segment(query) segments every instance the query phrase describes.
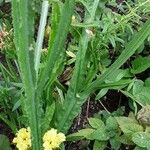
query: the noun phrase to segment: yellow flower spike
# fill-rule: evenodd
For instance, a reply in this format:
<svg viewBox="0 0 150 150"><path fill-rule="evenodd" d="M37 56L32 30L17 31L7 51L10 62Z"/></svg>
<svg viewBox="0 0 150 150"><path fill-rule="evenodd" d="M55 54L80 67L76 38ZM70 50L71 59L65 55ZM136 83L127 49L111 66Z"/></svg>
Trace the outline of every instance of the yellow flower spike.
<svg viewBox="0 0 150 150"><path fill-rule="evenodd" d="M30 128L28 127L27 129L25 128L20 129L16 134L16 136L13 140L12 143L15 144L18 149L19 150L29 150L31 147L31 141Z"/></svg>
<svg viewBox="0 0 150 150"><path fill-rule="evenodd" d="M59 147L61 143L63 143L66 139L65 135L62 133L57 133L57 130L52 128L53 129L49 130L44 134L43 139L43 144L44 150L53 150Z"/></svg>

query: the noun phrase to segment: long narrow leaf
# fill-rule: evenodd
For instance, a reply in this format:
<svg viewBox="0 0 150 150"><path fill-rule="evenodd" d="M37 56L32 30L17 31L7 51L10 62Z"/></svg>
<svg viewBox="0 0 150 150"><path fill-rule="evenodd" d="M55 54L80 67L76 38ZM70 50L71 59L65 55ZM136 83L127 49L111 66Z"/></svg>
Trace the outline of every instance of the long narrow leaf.
<svg viewBox="0 0 150 150"><path fill-rule="evenodd" d="M40 142L41 135L39 118L38 103L38 102L35 98L34 84L32 76L29 51L29 25L30 23L28 22L29 14L28 10L29 8L29 1L27 0L23 0L19 1L17 0L13 0L12 3L12 11L14 30L14 35L15 43L17 51L18 59L20 67L22 80L24 85L25 93L25 94L27 98L24 103L25 103L25 108L27 112L29 121L29 124L31 128L32 138L32 142L33 150L40 150L41 146L41 140Z"/></svg>
<svg viewBox="0 0 150 150"><path fill-rule="evenodd" d="M49 5L47 0L44 0L42 4L42 8L40 22L38 33L36 45L35 50L35 61L34 65L35 65L36 76L38 76L39 65L40 63L41 52L44 36L44 34L46 23L48 13L48 9Z"/></svg>

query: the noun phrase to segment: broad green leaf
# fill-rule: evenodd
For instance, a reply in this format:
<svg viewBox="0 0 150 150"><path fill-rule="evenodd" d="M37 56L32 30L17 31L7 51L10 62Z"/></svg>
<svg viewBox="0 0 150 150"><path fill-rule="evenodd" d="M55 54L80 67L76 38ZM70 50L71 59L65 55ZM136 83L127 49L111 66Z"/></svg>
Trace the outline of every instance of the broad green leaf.
<svg viewBox="0 0 150 150"><path fill-rule="evenodd" d="M150 150L150 133L142 132L137 132L133 134L132 137L133 142L140 147L145 148L147 148L147 150Z"/></svg>
<svg viewBox="0 0 150 150"><path fill-rule="evenodd" d="M125 135L131 136L132 135L136 132L143 131L143 127L140 125L139 125L137 121L128 117L116 117L117 123L118 121L119 126Z"/></svg>
<svg viewBox="0 0 150 150"><path fill-rule="evenodd" d="M83 139L87 137L95 131L94 129L86 128L88 129L83 129L78 131L78 132L71 134L67 136L67 141L72 141L79 140Z"/></svg>
<svg viewBox="0 0 150 150"><path fill-rule="evenodd" d="M116 137L110 139L111 148L115 150L119 150L120 146L121 146L121 142L119 141L118 136L114 136Z"/></svg>
<svg viewBox="0 0 150 150"><path fill-rule="evenodd" d="M8 139L5 135L0 134L0 150L5 150L3 149L7 150L11 150L10 143Z"/></svg>
<svg viewBox="0 0 150 150"><path fill-rule="evenodd" d="M106 126L108 130L114 130L118 129L118 124L115 118L115 117L110 116L106 121Z"/></svg>
<svg viewBox="0 0 150 150"><path fill-rule="evenodd" d="M142 80L135 80L135 81L133 85L133 95L135 95L139 93L143 87L144 83Z"/></svg>
<svg viewBox="0 0 150 150"><path fill-rule="evenodd" d="M138 121L134 119L127 117L115 117L117 121L119 124L120 125L126 123L131 123L138 124Z"/></svg>
<svg viewBox="0 0 150 150"><path fill-rule="evenodd" d="M132 62L132 66L131 73L136 74L140 73L144 71L150 67L150 57L144 57L140 56L138 57Z"/></svg>
<svg viewBox="0 0 150 150"><path fill-rule="evenodd" d="M149 90L150 92L150 88L145 87L144 86L141 90L136 96L139 100L139 102L143 103L143 105L150 105L150 94Z"/></svg>
<svg viewBox="0 0 150 150"><path fill-rule="evenodd" d="M128 145L134 145L133 140L132 142L132 137L127 136L124 134L122 135L117 139L123 144Z"/></svg>
<svg viewBox="0 0 150 150"><path fill-rule="evenodd" d="M116 136L117 133L119 133L119 126L115 118L111 116L107 118L106 123L106 130L108 131L109 135L109 137L113 137Z"/></svg>
<svg viewBox="0 0 150 150"><path fill-rule="evenodd" d="M92 140L106 141L109 139L109 135L107 131L106 132L106 128L99 128L92 133L86 136L87 139Z"/></svg>
<svg viewBox="0 0 150 150"><path fill-rule="evenodd" d="M105 128L105 126L102 120L101 120L97 118L88 118L88 121L91 127L96 129L101 128Z"/></svg>
<svg viewBox="0 0 150 150"><path fill-rule="evenodd" d="M119 107L116 111L112 112L113 117L114 116L118 116L116 117L120 116L123 116L125 112L125 108L126 107L123 106Z"/></svg>
<svg viewBox="0 0 150 150"><path fill-rule="evenodd" d="M148 87L144 86L144 82L140 80L136 80L133 85L133 92L134 98L135 96L139 103L140 103L144 105L149 105L150 103L150 92L149 91L150 87Z"/></svg>
<svg viewBox="0 0 150 150"><path fill-rule="evenodd" d="M107 144L107 142L103 141L101 141L95 140L93 148L93 150L104 150L106 148Z"/></svg>
<svg viewBox="0 0 150 150"><path fill-rule="evenodd" d="M144 84L146 87L150 87L150 77L146 79L144 83Z"/></svg>
<svg viewBox="0 0 150 150"><path fill-rule="evenodd" d="M136 150L148 150L146 148L142 148L142 147L137 146L133 149Z"/></svg>

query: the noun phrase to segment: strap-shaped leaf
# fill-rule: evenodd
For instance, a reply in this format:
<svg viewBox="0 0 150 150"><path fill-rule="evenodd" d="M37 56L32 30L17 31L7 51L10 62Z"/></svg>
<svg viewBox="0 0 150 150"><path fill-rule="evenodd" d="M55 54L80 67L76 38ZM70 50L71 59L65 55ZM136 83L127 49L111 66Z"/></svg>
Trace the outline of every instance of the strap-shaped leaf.
<svg viewBox="0 0 150 150"><path fill-rule="evenodd" d="M32 137L33 143L32 141L33 150L40 150L41 146L41 137L39 112L41 112L37 109L39 108L39 103L35 98L35 91L32 73L31 68L29 50L30 39L30 35L29 32L32 27L33 29L32 25L30 29L30 26L28 26L33 24L28 21L30 21L29 16L29 5L30 1L26 0L13 0L12 3L12 14L13 18L14 34L15 43L17 51L18 59L21 72L21 75L25 91L26 99L24 103L25 103L25 108L28 116L30 128L31 128Z"/></svg>
<svg viewBox="0 0 150 150"><path fill-rule="evenodd" d="M40 23L38 33L36 44L35 51L35 58L34 62L35 60L34 64L37 78L38 76L38 72L40 63L41 51L44 37L44 33L47 19L48 13L48 11L49 5L47 0L44 0L42 4L42 8L41 13Z"/></svg>

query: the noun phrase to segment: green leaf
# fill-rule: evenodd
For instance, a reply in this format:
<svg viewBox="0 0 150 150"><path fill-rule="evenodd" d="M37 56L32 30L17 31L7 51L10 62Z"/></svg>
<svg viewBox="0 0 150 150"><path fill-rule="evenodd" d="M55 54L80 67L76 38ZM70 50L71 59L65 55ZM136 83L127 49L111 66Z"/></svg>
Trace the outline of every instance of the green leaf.
<svg viewBox="0 0 150 150"><path fill-rule="evenodd" d="M142 148L142 147L137 146L133 149L136 150L148 150L146 148Z"/></svg>
<svg viewBox="0 0 150 150"><path fill-rule="evenodd" d="M14 105L12 111L13 111L17 110L20 106L21 105L21 101L19 99Z"/></svg>
<svg viewBox="0 0 150 150"><path fill-rule="evenodd" d="M133 123L138 124L138 121L134 119L127 117L115 117L117 121L119 124L119 125L125 123Z"/></svg>
<svg viewBox="0 0 150 150"><path fill-rule="evenodd" d="M104 81L107 83L111 83L116 82L120 80L126 75L127 71L128 70L125 70L119 69L115 71L111 77L109 77Z"/></svg>
<svg viewBox="0 0 150 150"><path fill-rule="evenodd" d="M131 73L136 74L138 74L144 71L150 67L150 57L144 57L140 56L138 57L132 62L132 66Z"/></svg>
<svg viewBox="0 0 150 150"><path fill-rule="evenodd" d="M85 23L73 22L71 25L74 27L87 28L94 27L98 27L99 26L99 22L95 21L93 22L89 23L91 22Z"/></svg>
<svg viewBox="0 0 150 150"><path fill-rule="evenodd" d="M144 83L144 84L146 87L150 87L150 77L146 79Z"/></svg>
<svg viewBox="0 0 150 150"><path fill-rule="evenodd" d="M109 137L107 130L106 132L106 128L99 128L92 133L86 136L87 139L92 140L106 141L110 138Z"/></svg>
<svg viewBox="0 0 150 150"><path fill-rule="evenodd" d="M134 143L140 147L145 148L147 148L147 150L150 150L150 134L145 132L136 132L138 133L134 133L132 136L132 139Z"/></svg>
<svg viewBox="0 0 150 150"><path fill-rule="evenodd" d="M111 116L106 120L106 126L108 130L117 130L118 128L119 127L117 122L115 118Z"/></svg>
<svg viewBox="0 0 150 150"><path fill-rule="evenodd" d="M120 90L123 94L130 98L136 102L140 105L143 106L144 105L143 102L139 101L141 100L139 99L130 93L126 91ZM145 103L145 102L144 101L144 103Z"/></svg>
<svg viewBox="0 0 150 150"><path fill-rule="evenodd" d="M108 93L108 88L104 88L100 90L98 94L97 94L95 99L97 100L101 99L105 94L106 96L107 91Z"/></svg>
<svg viewBox="0 0 150 150"><path fill-rule="evenodd" d="M115 118L111 116L107 118L106 123L106 129L109 134L109 137L114 137L118 132L119 134L119 126Z"/></svg>
<svg viewBox="0 0 150 150"><path fill-rule="evenodd" d="M59 7L59 2L52 2L52 12L51 16L52 14L51 21L51 31L49 36L49 40L48 47L49 53L50 53L53 43L56 37L57 32L60 19L61 14L60 5Z"/></svg>
<svg viewBox="0 0 150 150"><path fill-rule="evenodd" d="M25 108L28 118L30 127L32 132L31 133L33 137L32 142L33 150L40 150L42 144L41 141L41 122L40 118L41 114L39 101L40 100L35 98L35 89L34 82L35 76L32 63L33 59L31 59L31 53L29 52L29 48L31 48L31 40L33 36L33 32L31 32L32 27L33 29L33 24L31 20L30 11L30 1L28 0L23 0L19 1L17 0L13 0L12 3L12 13L14 30L15 47L16 45L18 59L21 72L21 75L25 92L26 97L27 97L24 102L25 106Z"/></svg>
<svg viewBox="0 0 150 150"><path fill-rule="evenodd" d="M125 135L131 136L136 132L143 131L143 127L140 125L139 125L137 121L128 117L116 117L117 123L118 121L119 126Z"/></svg>
<svg viewBox="0 0 150 150"><path fill-rule="evenodd" d="M105 126L102 120L101 120L97 118L88 118L89 123L91 127L96 129L101 128L105 128Z"/></svg>
<svg viewBox="0 0 150 150"><path fill-rule="evenodd" d="M122 135L117 139L123 144L130 145L134 145L133 141L132 143L132 138L128 136L123 134L124 135Z"/></svg>
<svg viewBox="0 0 150 150"><path fill-rule="evenodd" d="M109 137L105 129L106 128L101 128L100 130L100 128L96 130L88 128L87 129L83 129L78 131L77 133L73 133L73 134L67 136L67 140L70 141L80 140L86 138L84 139L93 140L105 141L109 139Z"/></svg>
<svg viewBox="0 0 150 150"><path fill-rule="evenodd" d="M115 137L110 139L111 148L115 150L119 150L120 146L121 146L121 142L119 141L118 136Z"/></svg>
<svg viewBox="0 0 150 150"><path fill-rule="evenodd" d="M43 43L45 28L47 20L48 12L49 4L48 0L44 0L42 3L42 8L41 12L40 21L38 32L36 44L35 48L34 61L34 68L36 72L36 77L38 77L38 73L40 64L41 51Z"/></svg>
<svg viewBox="0 0 150 150"><path fill-rule="evenodd" d="M144 82L140 80L136 80L133 85L133 92L134 98L135 96L139 103L140 103L144 105L149 105L150 103L150 92L149 91L150 87L148 87L144 86Z"/></svg>
<svg viewBox="0 0 150 150"><path fill-rule="evenodd" d="M3 149L7 150L11 150L10 144L8 138L4 135L0 134L0 149L3 150Z"/></svg>
<svg viewBox="0 0 150 150"><path fill-rule="evenodd" d="M143 88L144 82L141 80L135 80L134 84L133 85L133 95L137 96L135 95L138 94L141 90Z"/></svg>
<svg viewBox="0 0 150 150"><path fill-rule="evenodd" d="M107 144L107 142L103 141L101 141L95 140L93 148L93 150L104 150L106 148Z"/></svg>
<svg viewBox="0 0 150 150"><path fill-rule="evenodd" d="M67 136L67 141L74 141L83 139L87 137L95 131L94 129L86 128L88 129L84 129L80 130L76 133L71 134Z"/></svg>
<svg viewBox="0 0 150 150"><path fill-rule="evenodd" d="M48 107L47 105L46 110L44 118L42 120L42 132L45 133L50 127L50 123L53 117L55 110L55 103L53 102L50 106L48 103Z"/></svg>

